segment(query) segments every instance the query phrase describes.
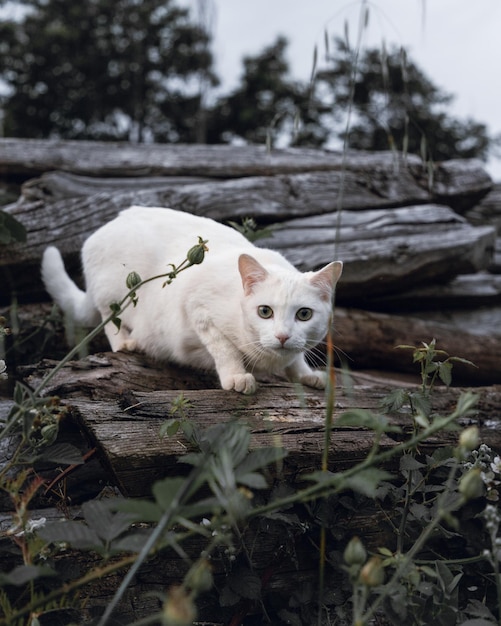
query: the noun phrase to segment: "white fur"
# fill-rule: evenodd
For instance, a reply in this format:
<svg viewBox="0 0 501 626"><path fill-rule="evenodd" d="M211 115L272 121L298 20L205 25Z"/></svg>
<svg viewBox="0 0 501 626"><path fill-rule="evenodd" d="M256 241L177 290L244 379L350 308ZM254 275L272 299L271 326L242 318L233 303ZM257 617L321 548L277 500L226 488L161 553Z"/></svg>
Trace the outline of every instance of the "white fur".
<svg viewBox="0 0 501 626"><path fill-rule="evenodd" d="M47 248L42 259L42 276L48 292L63 310L81 324L92 324L97 310L104 320L110 313L110 304L121 300L127 292L126 277L133 270L143 279L171 271L170 264L180 265L199 236L207 240L209 249L202 264L193 266L178 275L171 284L162 287L163 279L154 280L137 290L138 304L127 308L120 316L122 322L120 331L111 323L105 328L112 350L140 350L154 357L202 369L216 369L223 388L252 394L256 387L254 372L284 373L288 379L319 388L325 387L325 373L312 370L305 360L305 351L317 345L325 336L331 309L331 291L341 273L342 263L336 262L317 272L300 273L278 252L256 247L235 230L209 219L164 208L131 207L89 237L81 250L87 291L80 291L66 273L59 251L52 247ZM314 310L310 321L298 321L296 311L306 307ZM258 306L270 306L274 314L266 320L258 315Z"/></svg>

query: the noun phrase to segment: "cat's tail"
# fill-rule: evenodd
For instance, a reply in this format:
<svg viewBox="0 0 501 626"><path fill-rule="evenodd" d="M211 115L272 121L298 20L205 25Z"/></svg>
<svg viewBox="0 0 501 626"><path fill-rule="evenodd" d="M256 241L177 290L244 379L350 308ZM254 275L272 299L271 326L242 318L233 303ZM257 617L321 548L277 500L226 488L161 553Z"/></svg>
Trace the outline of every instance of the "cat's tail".
<svg viewBox="0 0 501 626"><path fill-rule="evenodd" d="M47 291L52 297L55 302L63 311L67 315L79 325L84 326L92 326L96 324L100 321L100 317L96 308L89 294L79 289L67 273L64 264L61 254L57 248L50 246L44 252L41 265L41 273L44 284Z"/></svg>

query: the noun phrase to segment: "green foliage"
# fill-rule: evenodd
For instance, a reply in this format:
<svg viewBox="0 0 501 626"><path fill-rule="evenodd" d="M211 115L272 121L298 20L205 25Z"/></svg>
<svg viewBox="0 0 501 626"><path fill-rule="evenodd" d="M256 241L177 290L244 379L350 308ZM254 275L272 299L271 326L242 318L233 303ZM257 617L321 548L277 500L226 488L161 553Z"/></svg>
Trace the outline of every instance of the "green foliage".
<svg viewBox="0 0 501 626"><path fill-rule="evenodd" d="M316 471L304 476L303 486L295 491L280 479L286 451L279 447L252 449L250 428L236 420L202 429L188 419L191 405L181 393L174 401L158 436L177 436L181 430L189 450L179 461L190 469L153 483L151 499L90 500L82 505L81 518L32 524L27 509L42 483L23 468L43 457L61 464L79 462L65 446L43 436L46 427L58 424L60 409L56 401L41 398L21 384L16 387L13 409L3 428L2 437L21 436L21 442L6 471L0 474L0 486L12 499L16 513L11 528L5 533L21 550L23 562L0 576L0 606L6 617L0 624L20 621L32 611L47 615L68 596L76 607L77 589L128 567L118 591L98 623L105 626L142 562L161 554L166 559L171 550L184 556L187 565L185 578L158 597L163 609L150 620L163 618L165 623L190 624L196 617L199 594L216 594L222 610L234 614L241 602L251 602L267 616L279 598L272 601L266 581L283 562L300 564L297 548L299 540L315 544L319 528L325 529L327 580L345 579L336 591L326 582L320 606L317 595L306 586L282 601L276 617L300 626L321 623L324 612L334 624L368 625L375 616L386 624L439 625L496 624L489 607L481 608L475 597L469 597L466 588L475 566L489 564L494 574L494 586L501 586L497 546L501 517L491 504L473 515L484 523L484 540L472 560L473 540L462 533L461 526L468 514L467 503L481 501L485 495L495 499L501 479L501 462L484 446L477 450L478 434L472 426L463 431L454 450L437 449L431 456L420 453L420 444L441 430L454 427L474 410L476 399L471 393L462 394L449 415L434 415L431 409L437 359L446 356L432 342L412 349L424 381L420 393L428 402L419 404L412 392L394 393L384 402L390 413L353 409L337 417L334 429L363 428L373 433L373 447L364 460L342 471ZM384 546L368 549L361 538L352 538L350 528L339 524L340 514L370 506L384 512L394 538ZM59 569L57 555L69 551L91 551L97 558L90 570L69 581ZM276 556L270 555L270 574L262 575L254 561L246 530L252 528L252 544L263 540L275 546ZM182 543L197 535L207 544L199 558L189 561ZM28 584L32 591L27 599L12 602L7 589ZM449 542L456 546L459 537L465 542L464 558L449 559ZM212 566L221 562L227 575L215 591ZM411 430L396 427L391 418L396 411L411 419ZM382 437L397 437L401 442L388 449L381 448ZM389 473L384 467L389 460L398 459L398 472ZM140 298L141 280L129 285ZM41 592L47 579L51 580L51 592Z"/></svg>
<svg viewBox="0 0 501 626"><path fill-rule="evenodd" d="M9 213L0 209L0 245L6 245L18 242L26 242L26 230L24 226Z"/></svg>
<svg viewBox="0 0 501 626"><path fill-rule="evenodd" d="M190 21L188 11L176 6L172 0L145 0L140 3L130 0L98 0L68 4L62 0L52 0L42 3L35 0L24 0L21 4L28 9L22 22L6 21L0 24L0 74L10 88L10 92L4 99L4 130L6 135L31 138L55 136L71 139L194 141L202 94L190 88L190 82L215 84L216 80L211 71L212 57L208 49L209 35Z"/></svg>
<svg viewBox="0 0 501 626"><path fill-rule="evenodd" d="M470 120L462 121L451 117L448 109L453 97L442 92L409 57L405 49L369 49L362 51L352 49L347 41L336 38L334 51L327 54L329 58L326 69L319 71L316 77L317 89L325 91L326 87L331 88L334 105L339 111L353 110L356 120L344 135L350 148L364 150L382 150L395 149L423 156L423 161L439 161L455 158L486 158L489 142L486 125Z"/></svg>
<svg viewBox="0 0 501 626"><path fill-rule="evenodd" d="M259 228L255 220L251 217L244 217L240 224L233 221L228 221L228 224L233 228L239 232L251 242L254 242L262 238L273 236L273 230L271 227L265 228Z"/></svg>

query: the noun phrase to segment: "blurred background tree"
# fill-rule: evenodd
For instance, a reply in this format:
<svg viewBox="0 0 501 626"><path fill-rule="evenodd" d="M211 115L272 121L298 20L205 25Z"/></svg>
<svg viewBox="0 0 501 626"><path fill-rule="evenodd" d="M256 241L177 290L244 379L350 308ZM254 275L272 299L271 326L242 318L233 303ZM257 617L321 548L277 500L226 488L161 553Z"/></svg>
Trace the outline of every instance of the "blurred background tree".
<svg viewBox="0 0 501 626"><path fill-rule="evenodd" d="M370 151L396 149L422 155L426 160L440 161L455 158L486 158L490 142L485 125L469 119L462 121L451 116L448 108L453 100L452 96L441 91L408 57L404 49L392 49L389 53L384 49L367 49L356 59L356 52L341 39L335 38L335 52L328 55L326 67L316 75L317 84L325 91L327 86L335 107L346 114L351 105L353 114L348 136L342 129L338 136L351 148Z"/></svg>
<svg viewBox="0 0 501 626"><path fill-rule="evenodd" d="M274 43L255 56L248 56L243 59L243 72L239 86L230 93L219 98L211 109L208 116L207 139L208 143L223 143L238 140L259 143L281 141L286 144L303 145L318 147L327 142L329 131L322 123L321 114L330 112L330 107L313 98L308 85L294 80L290 76L290 69L286 58L287 40L280 36Z"/></svg>
<svg viewBox="0 0 501 626"><path fill-rule="evenodd" d="M213 60L209 47L209 34L189 21L189 11L176 7L172 0L88 0L77 2L62 0L23 0L22 5L27 9L22 21L7 20L0 24L0 75L9 87L9 93L4 99L4 135L37 138L53 136L70 139L87 139L145 141L194 141L200 108L200 84L205 81L215 86L217 80L212 71Z"/></svg>
<svg viewBox="0 0 501 626"><path fill-rule="evenodd" d="M486 157L492 142L484 124L456 119L450 115L451 96L443 93L401 50L369 49L357 53L339 38L309 83L292 79L287 58L287 39L280 37L256 55L244 58L240 83L228 94L210 92L219 82L214 72L209 25L203 17L196 25L187 9L177 7L174 0L88 0L71 4L64 0L19 0L26 12L21 20L0 20L0 77L9 89L1 99L4 136L169 142L266 143L277 146L341 147L343 140L349 148L368 150L400 149L436 161L453 158ZM349 110L352 121L347 135L345 127ZM200 0L200 15L208 7Z"/></svg>

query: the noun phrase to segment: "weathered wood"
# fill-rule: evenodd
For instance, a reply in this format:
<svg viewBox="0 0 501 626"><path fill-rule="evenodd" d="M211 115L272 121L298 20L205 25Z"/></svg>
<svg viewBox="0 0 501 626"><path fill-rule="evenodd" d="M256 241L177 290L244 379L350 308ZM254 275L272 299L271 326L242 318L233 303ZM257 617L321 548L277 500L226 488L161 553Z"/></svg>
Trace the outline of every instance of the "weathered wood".
<svg viewBox="0 0 501 626"><path fill-rule="evenodd" d="M95 195L101 193L121 193L131 189L135 191L143 189L151 189L210 182L215 180L207 177L187 176L154 177L148 176L123 178L115 177L102 178L76 175L69 172L59 171L50 171L43 174L38 178L30 179L21 186L21 196L25 202L40 200L49 202L66 198Z"/></svg>
<svg viewBox="0 0 501 626"><path fill-rule="evenodd" d="M428 167L415 155L402 155L395 152L354 152L342 153L316 149L294 148L268 151L264 146L238 146L191 144L164 144L142 145L125 143L15 139L0 139L0 172L3 176L36 175L53 170L61 170L89 176L207 176L228 178L238 176L248 176L328 170L365 171L371 173L371 178L385 178L387 189L394 185L403 168L408 168L423 189L428 189L430 180ZM491 188L492 182L481 163L474 160L466 160L433 164L432 193L438 196L455 198L460 195L464 204L469 194L476 199Z"/></svg>
<svg viewBox="0 0 501 626"><path fill-rule="evenodd" d="M464 358L473 362L477 367L466 366L456 362L453 368L453 379L456 383L477 384L501 384L501 363L499 356L501 349L501 334L474 334L448 324L420 319L416 317L391 315L360 310L337 308L335 317L336 345L344 361L350 368L389 369L393 371L416 372L416 364L412 363L409 351L394 349L399 345L419 345L423 342L430 342L434 337L437 341L437 347L445 351L450 355Z"/></svg>
<svg viewBox="0 0 501 626"><path fill-rule="evenodd" d="M460 273L477 271L486 267L491 259L495 238L495 230L487 226L473 227L447 207L438 205L416 205L411 207L342 212L340 216L332 213L287 221L275 228L273 236L257 243L279 250L303 271L313 269L330 262L335 256L345 261L345 268L338 292L341 302L352 304L362 302L373 294L390 293L414 284L448 280ZM47 205L32 203L20 205L13 213L29 228L28 243L12 245L0 252L0 266L5 287L4 304L14 292L23 297L40 298L44 292L39 276L39 263L44 248L49 244L56 244L73 268L79 265L78 252L85 238L124 208L135 202L165 206L172 203L158 203L157 191L95 196L60 201ZM187 186L173 193L198 199L189 206L181 201L180 209L222 220L235 219L236 215L245 215L246 211L237 209L239 204L249 208L248 214L253 215L252 205L265 207L268 216L300 213L307 202L299 202L284 181L277 177ZM307 179L325 200L327 187L311 181L312 174L295 177L300 189L299 178ZM329 210L329 206L312 203L309 209L319 213ZM224 189L226 185L234 186L227 196ZM238 197L236 186L242 186ZM206 191L198 196L201 187Z"/></svg>
<svg viewBox="0 0 501 626"><path fill-rule="evenodd" d="M363 169L368 170L380 169L393 170L398 169L400 156L390 152L371 153L367 152L353 152L346 155L336 152L314 149L295 148L268 151L265 146L240 146L193 144L138 144L106 142L14 139L13 138L0 139L0 173L11 176L22 174L36 175L53 170L62 170L89 176L169 176L196 175L228 178L239 176L269 175L279 173L301 172L315 170ZM419 158L408 155L405 160L418 171L423 169Z"/></svg>
<svg viewBox="0 0 501 626"><path fill-rule="evenodd" d="M258 245L273 247L281 252L300 269L307 270L321 266L336 258L343 260L345 268L337 289L340 303L364 304L374 294L380 295L406 289L411 285L427 284L431 281L442 282L460 273L467 273L485 268L492 256L496 232L490 227L472 227L450 209L439 205L419 205L410 207L381 210L368 210L361 212L343 211L337 220L335 215L326 215L287 221L280 225L270 238L259 240Z"/></svg>
<svg viewBox="0 0 501 626"><path fill-rule="evenodd" d="M370 302L370 308L389 312L431 310L442 308L451 309L461 307L468 309L484 306L493 306L501 304L501 275L496 275L485 272L461 275L446 283L424 285L403 291L396 294L372 298Z"/></svg>
<svg viewBox="0 0 501 626"><path fill-rule="evenodd" d="M389 314L337 307L335 312L334 337L339 359L353 371L382 369L387 372L404 372L412 374L418 379L418 367L412 363L410 352L394 349L398 344L416 345L436 339L439 347L451 355L465 358L472 361L478 367L467 367L456 363L453 370L453 383L458 384L484 385L501 383L501 332L480 333L471 331L464 327L421 317L418 313L403 315ZM139 354L106 352L92 355L85 359L71 363L54 379L48 392L66 397L82 394L98 398L110 393L114 394L128 390L219 388L216 376L163 363L156 363ZM54 367L55 361L45 360L39 364L23 368L20 372L34 388L38 385L44 375ZM108 349L107 341L102 337L98 347ZM34 325L38 324L37 307L33 307ZM25 333L29 333L29 319L25 317Z"/></svg>
<svg viewBox="0 0 501 626"><path fill-rule="evenodd" d="M154 481L168 475L179 473L178 457L183 455L189 447L182 435L163 439L159 434L160 424L169 417L172 404L179 395L179 391L130 392L118 403L72 399L70 403L75 416L96 441L123 492L131 496L138 496L146 494ZM261 386L257 394L251 397L244 397L219 390L195 390L183 392L183 397L191 403L185 411L189 420L201 428L237 418L250 426L252 448L281 445L289 452L282 469L282 477L294 481L296 474L320 468L324 434L325 402L323 393L307 389L300 392L292 385ZM348 467L365 458L373 444L373 435L364 429L345 428L334 430L331 439L329 455L330 468L335 471ZM350 408L379 410L380 402L390 391L389 387L357 386L345 390L339 389L336 395L335 416ZM476 417L479 425L488 420L499 420L497 409L501 400L501 391L490 390L480 407ZM436 390L436 411L452 411L459 394L459 390ZM457 440L457 433L447 431L431 439L420 448L423 453L430 452L438 446L454 445ZM481 439L495 450L501 450L501 435L497 428L481 427ZM398 441L385 436L380 441L381 449L386 450L396 445Z"/></svg>

